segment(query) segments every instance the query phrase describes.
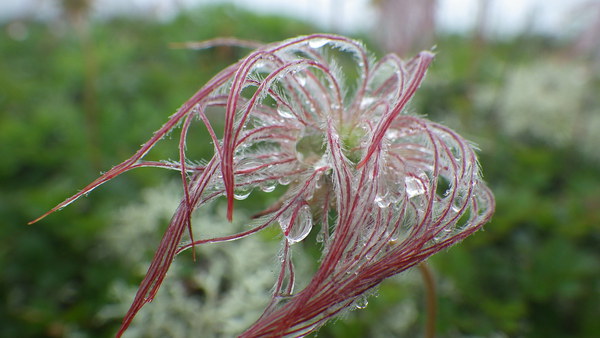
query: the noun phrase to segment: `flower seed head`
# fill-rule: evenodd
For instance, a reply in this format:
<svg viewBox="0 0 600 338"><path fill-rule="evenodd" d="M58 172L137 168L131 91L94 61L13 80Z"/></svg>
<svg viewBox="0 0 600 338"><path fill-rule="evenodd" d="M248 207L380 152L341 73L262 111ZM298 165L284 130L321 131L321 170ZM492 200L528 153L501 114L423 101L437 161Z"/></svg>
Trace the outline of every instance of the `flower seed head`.
<svg viewBox="0 0 600 338"><path fill-rule="evenodd" d="M407 113L406 106L420 85L434 55L425 51L406 61L392 54L375 61L359 42L338 35L316 34L262 46L237 63L222 71L197 92L132 158L117 166L60 206L64 206L91 189L125 171L140 166L158 166L181 171L184 195L120 331L124 331L139 309L155 295L175 254L194 245L241 238L273 225L281 228L283 245L280 269L271 303L259 320L241 336L247 337L266 336L299 336L314 331L330 318L365 299L365 293L386 278L410 268L435 253L458 242L477 230L490 219L494 209L494 198L481 178L479 166L472 146L455 132L441 125ZM229 219L233 216L234 200L247 198L255 191L272 192L278 184L287 186L287 191L277 204L260 213L251 230L225 237L194 241L190 230L191 243L180 246L183 234L190 226L192 211L221 196L227 200ZM291 258L294 244L306 239L311 232L316 232L323 249L319 268L304 290L294 290L294 268ZM201 119L214 140L215 154L203 167L190 165L185 150L187 130L196 119ZM182 128L180 140L180 161L176 163L143 162L143 157L162 137L181 124ZM223 111L224 124L223 137L219 140L205 113L214 108Z"/></svg>

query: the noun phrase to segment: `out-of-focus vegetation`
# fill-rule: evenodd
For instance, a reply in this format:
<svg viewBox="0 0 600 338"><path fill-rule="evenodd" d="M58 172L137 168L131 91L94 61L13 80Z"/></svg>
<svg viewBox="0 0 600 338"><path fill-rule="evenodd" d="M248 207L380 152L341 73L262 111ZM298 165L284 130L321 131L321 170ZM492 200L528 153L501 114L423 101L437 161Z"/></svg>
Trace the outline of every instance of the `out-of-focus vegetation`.
<svg viewBox="0 0 600 338"><path fill-rule="evenodd" d="M130 156L180 105L218 71L243 56L248 50L228 47L199 51L169 49L169 43L229 36L269 42L315 31L313 27L285 18L258 16L226 6L188 12L165 24L140 18L120 18L88 24L87 35L81 35L80 27L67 21L42 23L24 20L0 25L0 302L0 337L30 337L75 335L95 337L112 336L121 319L99 315L115 302L113 286L118 282L135 286L140 280L139 271L130 271L132 266L109 250L106 239L117 240L120 228L113 223L122 205L139 203L141 190L177 178L177 174L153 169L139 169L99 188L90 196L30 227L25 225L105 170ZM600 335L600 159L594 137L600 130L593 129L600 113L600 76L591 64L565 52L567 47L552 39L526 36L503 42L484 42L461 36L441 36L436 40L438 55L411 109L451 126L480 145L484 175L497 197L497 211L491 223L460 245L435 256L431 263L436 275L439 302L437 332L442 337L478 336L593 337ZM424 320L423 291L418 275L412 273L384 283L365 310L352 311L320 330L319 337L413 336L421 334ZM531 70L542 61L560 65L568 78L572 69L585 68L584 85L558 87L561 83L543 83ZM528 112L567 90L577 90L565 98L580 97L570 111L548 112L565 116L551 120L554 129L538 125L549 123L541 112L527 121ZM177 158L175 139L152 151L153 158ZM515 94L540 85L540 92L527 100L514 100ZM557 142L553 132L567 127L574 128ZM207 140L198 153L210 154L213 148ZM527 73L530 83L511 80ZM150 254L159 241L148 241ZM518 127L511 121L520 116Z"/></svg>

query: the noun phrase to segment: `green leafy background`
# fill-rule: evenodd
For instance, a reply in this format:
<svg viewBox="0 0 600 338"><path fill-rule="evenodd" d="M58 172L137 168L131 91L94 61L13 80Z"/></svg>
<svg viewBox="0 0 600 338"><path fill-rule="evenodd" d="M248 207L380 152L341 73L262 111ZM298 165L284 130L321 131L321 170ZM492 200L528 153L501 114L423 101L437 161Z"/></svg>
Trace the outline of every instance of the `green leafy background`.
<svg viewBox="0 0 600 338"><path fill-rule="evenodd" d="M0 27L0 273L0 337L107 337L115 334L120 319L101 319L97 315L106 304L115 303L110 287L117 280L135 286L141 279L118 256L111 254L100 239L106 232L120 232L113 223L115 210L140 200L140 191L178 176L155 169L139 169L103 186L86 197L31 227L26 224L134 152L179 106L219 70L244 56L248 50L226 47L197 51L168 48L171 42L199 41L223 35L268 42L317 31L315 27L288 18L261 16L226 6L191 10L166 23L142 18L118 18L86 24L87 30L68 20L53 22L21 21L28 33L23 41L9 37L9 22ZM479 145L484 176L497 196L497 211L491 223L462 243L429 259L436 278L438 306L437 335L443 337L600 337L600 163L591 145L592 153L582 151L581 143L552 144L538 135L512 133L503 127L501 110L508 98L502 95L511 72L549 59L564 63L590 62L571 55L565 62L566 42L551 38L525 35L508 40L480 42L469 36L439 35L436 40L438 55L410 109L448 124ZM351 311L320 330L318 337L417 336L423 334L425 292L417 272L411 272L383 283L364 310ZM590 66L582 103L573 109L600 112L598 68ZM154 158L175 158L176 137L151 152ZM198 157L213 152L209 142L198 142ZM408 320L400 329L385 329L396 321ZM359 35L375 51L378 45ZM148 242L152 249L158 242Z"/></svg>

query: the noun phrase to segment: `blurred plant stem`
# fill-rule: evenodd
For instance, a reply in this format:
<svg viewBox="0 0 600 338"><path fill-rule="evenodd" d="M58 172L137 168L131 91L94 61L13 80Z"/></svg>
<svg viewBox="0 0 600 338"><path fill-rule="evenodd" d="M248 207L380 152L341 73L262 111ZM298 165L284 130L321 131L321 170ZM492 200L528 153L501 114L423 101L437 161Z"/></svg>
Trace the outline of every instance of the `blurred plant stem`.
<svg viewBox="0 0 600 338"><path fill-rule="evenodd" d="M102 161L99 149L100 148L99 139L98 123L97 90L95 81L97 77L97 61L95 56L93 43L86 26L84 29L78 30L80 37L84 61L84 77L83 100L83 105L86 123L89 151L89 155L93 165L96 170L100 170Z"/></svg>
<svg viewBox="0 0 600 338"><path fill-rule="evenodd" d="M84 85L82 93L83 108L84 114L87 142L87 152L90 158L90 162L95 170L100 170L102 167L102 162L100 148L98 124L98 106L96 81L98 73L98 67L93 40L90 35L89 13L93 0L62 0L61 3L63 12L67 18L77 35L82 50Z"/></svg>
<svg viewBox="0 0 600 338"><path fill-rule="evenodd" d="M435 335L435 329L437 306L437 301L435 285L431 269L426 262L421 262L418 266L422 276L424 282L426 297L426 305L427 315L425 325L425 329L424 338L433 338Z"/></svg>

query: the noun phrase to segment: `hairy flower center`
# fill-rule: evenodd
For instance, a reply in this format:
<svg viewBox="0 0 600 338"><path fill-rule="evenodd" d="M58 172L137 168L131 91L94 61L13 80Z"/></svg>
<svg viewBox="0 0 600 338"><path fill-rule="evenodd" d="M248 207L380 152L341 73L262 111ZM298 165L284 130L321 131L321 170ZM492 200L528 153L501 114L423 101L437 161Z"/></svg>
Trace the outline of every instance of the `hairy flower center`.
<svg viewBox="0 0 600 338"><path fill-rule="evenodd" d="M301 134L296 143L296 156L299 161L307 165L314 165L322 159L325 153L326 147L326 136L324 131L311 127L307 127ZM362 128L355 125L349 126L343 124L340 130L340 137L343 154L354 164L358 163L362 158L361 144L362 144L366 135L366 131Z"/></svg>
<svg viewBox="0 0 600 338"><path fill-rule="evenodd" d="M349 126L343 125L340 132L341 140L343 149L342 150L344 154L352 163L357 164L362 158L361 144L363 140L366 135L366 130L358 126L354 125Z"/></svg>
<svg viewBox="0 0 600 338"><path fill-rule="evenodd" d="M313 165L321 159L325 153L325 136L323 132L315 128L307 127L298 139L296 145L296 155L299 161L308 165Z"/></svg>

